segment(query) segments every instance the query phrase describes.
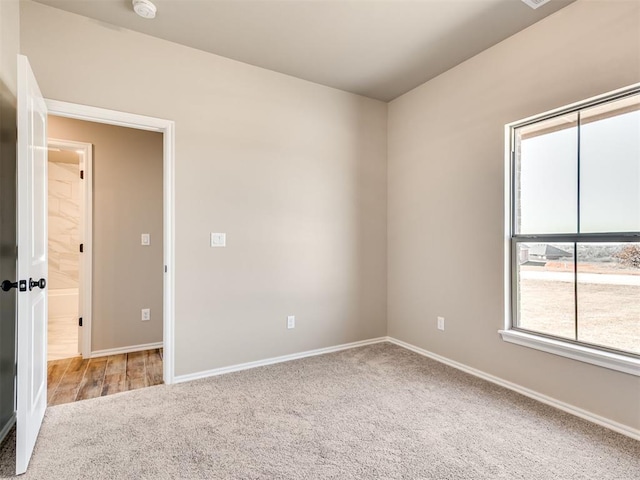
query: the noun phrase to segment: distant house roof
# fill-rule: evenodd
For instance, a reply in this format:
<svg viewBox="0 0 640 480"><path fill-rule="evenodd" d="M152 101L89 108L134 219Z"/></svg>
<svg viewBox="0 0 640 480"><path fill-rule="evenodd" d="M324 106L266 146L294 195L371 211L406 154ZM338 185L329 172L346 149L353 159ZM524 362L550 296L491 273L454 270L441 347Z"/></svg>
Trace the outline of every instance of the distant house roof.
<svg viewBox="0 0 640 480"><path fill-rule="evenodd" d="M571 253L561 249L549 244L538 244L534 245L529 245L529 254L538 256L550 259L551 258L571 257L573 255Z"/></svg>

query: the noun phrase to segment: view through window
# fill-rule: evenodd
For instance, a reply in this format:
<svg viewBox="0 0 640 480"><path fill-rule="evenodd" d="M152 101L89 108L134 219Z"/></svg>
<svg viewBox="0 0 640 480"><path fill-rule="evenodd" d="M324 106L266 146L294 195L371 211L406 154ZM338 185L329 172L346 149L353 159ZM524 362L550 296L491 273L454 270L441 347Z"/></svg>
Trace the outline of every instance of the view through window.
<svg viewBox="0 0 640 480"><path fill-rule="evenodd" d="M637 90L512 128L511 272L512 328L535 334L633 355L640 355L640 91Z"/></svg>

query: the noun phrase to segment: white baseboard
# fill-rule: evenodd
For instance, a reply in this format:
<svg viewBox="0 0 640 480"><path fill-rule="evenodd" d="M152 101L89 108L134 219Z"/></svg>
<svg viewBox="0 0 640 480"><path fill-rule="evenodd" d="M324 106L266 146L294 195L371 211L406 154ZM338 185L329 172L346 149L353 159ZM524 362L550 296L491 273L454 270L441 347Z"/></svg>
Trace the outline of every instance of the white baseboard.
<svg viewBox="0 0 640 480"><path fill-rule="evenodd" d="M230 373L283 362L334 352L388 341L388 337L381 337L372 339L312 350L250 362L193 373L174 377L174 383L179 383Z"/></svg>
<svg viewBox="0 0 640 480"><path fill-rule="evenodd" d="M16 421L16 413L14 412L13 414L6 423L0 430L0 444L4 440L6 436L9 432L15 423Z"/></svg>
<svg viewBox="0 0 640 480"><path fill-rule="evenodd" d="M163 348L163 342L155 342L157 343L152 343L129 346L110 349L91 351L91 358L107 356L135 352L154 349Z"/></svg>
<svg viewBox="0 0 640 480"><path fill-rule="evenodd" d="M494 376L418 347L391 337L387 337L387 341L394 344L447 365L526 396L540 402L551 406L629 437L640 441L640 430L619 423L577 407L539 393L519 385Z"/></svg>

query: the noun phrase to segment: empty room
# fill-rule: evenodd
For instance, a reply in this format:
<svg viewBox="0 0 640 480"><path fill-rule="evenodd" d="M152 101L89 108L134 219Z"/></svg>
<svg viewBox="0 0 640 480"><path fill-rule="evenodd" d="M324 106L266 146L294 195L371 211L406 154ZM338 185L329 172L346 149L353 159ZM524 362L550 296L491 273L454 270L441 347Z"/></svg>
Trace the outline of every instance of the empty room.
<svg viewBox="0 0 640 480"><path fill-rule="evenodd" d="M640 479L640 2L636 0L100 0L0 0L0 282L0 478L48 479L113 478L172 479ZM47 234L68 232L46 213L61 212L79 172L89 195L79 194L78 238L89 250L76 267L66 263L77 237L60 252L47 243ZM74 294L68 346L73 358L47 347L56 328L48 308ZM135 387L110 389L109 355L134 358L145 366L149 350L159 354L152 381L122 367L116 381ZM102 142L92 128L135 132L154 141L153 172L146 168L142 140ZM84 367L72 372L77 387L57 377L47 357Z"/></svg>

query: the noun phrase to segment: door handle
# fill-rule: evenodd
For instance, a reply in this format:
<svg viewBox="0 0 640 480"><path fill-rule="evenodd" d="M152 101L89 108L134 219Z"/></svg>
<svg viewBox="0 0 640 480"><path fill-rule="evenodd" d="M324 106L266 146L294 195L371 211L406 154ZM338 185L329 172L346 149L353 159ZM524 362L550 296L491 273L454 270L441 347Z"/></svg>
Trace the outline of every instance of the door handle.
<svg viewBox="0 0 640 480"><path fill-rule="evenodd" d="M44 289L46 285L46 281L43 277L39 280L33 280L31 277L29 280L29 291L36 287L39 287L40 289Z"/></svg>
<svg viewBox="0 0 640 480"><path fill-rule="evenodd" d="M8 280L4 280L1 284L1 286L2 290L6 292L12 289L13 288L18 288L18 282L11 282Z"/></svg>
<svg viewBox="0 0 640 480"><path fill-rule="evenodd" d="M26 280L21 280L17 282L12 282L9 280L5 280L0 284L0 288L4 291L7 292L13 288L18 288L20 292L24 292L27 288L27 284Z"/></svg>

